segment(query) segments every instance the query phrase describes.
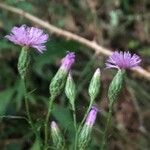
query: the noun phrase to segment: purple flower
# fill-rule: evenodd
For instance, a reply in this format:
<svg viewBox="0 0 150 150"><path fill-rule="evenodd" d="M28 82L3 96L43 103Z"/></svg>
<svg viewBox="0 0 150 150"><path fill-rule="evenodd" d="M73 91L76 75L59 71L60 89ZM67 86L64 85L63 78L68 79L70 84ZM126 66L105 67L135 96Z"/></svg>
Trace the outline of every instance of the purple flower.
<svg viewBox="0 0 150 150"><path fill-rule="evenodd" d="M61 70L62 69L68 72L75 61L75 56L74 52L68 52L68 54L63 58L61 64L62 62L61 66Z"/></svg>
<svg viewBox="0 0 150 150"><path fill-rule="evenodd" d="M112 56L109 57L106 64L107 68L111 68L124 69L128 69L136 67L140 64L141 60L141 59L138 55L134 54L132 56L128 50L128 52L124 52L120 51L122 52L115 51L112 55Z"/></svg>
<svg viewBox="0 0 150 150"><path fill-rule="evenodd" d="M5 38L6 38L12 42L19 45L29 47L35 48L36 49L41 53L46 50L46 48L44 44L47 42L49 36L43 32L43 30L33 27L29 27L25 25L23 25L19 27L13 27L11 31L10 35L5 36Z"/></svg>
<svg viewBox="0 0 150 150"><path fill-rule="evenodd" d="M94 125L96 118L98 110L98 108L94 106L91 108L91 110L88 115L86 120L85 124L91 127Z"/></svg>

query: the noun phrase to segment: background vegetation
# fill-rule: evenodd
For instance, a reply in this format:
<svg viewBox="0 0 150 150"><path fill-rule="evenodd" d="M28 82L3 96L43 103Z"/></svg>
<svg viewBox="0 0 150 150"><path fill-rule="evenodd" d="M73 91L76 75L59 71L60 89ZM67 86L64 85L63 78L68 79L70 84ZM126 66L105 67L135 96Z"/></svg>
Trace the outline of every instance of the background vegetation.
<svg viewBox="0 0 150 150"><path fill-rule="evenodd" d="M20 8L44 20L48 21L54 25L77 34L90 40L95 40L100 44L112 50L129 50L138 54L142 57L142 62L141 66L150 71L150 41L149 37L150 33L150 14L148 10L150 5L150 1L148 0L64 0L0 0L6 4ZM73 41L69 41L51 34L50 39L47 44L47 50L43 55L38 54L33 50L32 54L33 60L30 75L28 82L29 89L30 111L39 131L41 131L41 137L43 137L43 132L42 124L46 114L49 92L48 87L51 79L59 67L61 58L65 55L68 50L76 52L76 62L73 68L73 76L77 85L77 97L76 101L77 117L78 123L82 118L84 113L88 105L89 98L87 91L90 80L96 68L100 66L102 73L102 81L103 85L101 93L96 103L102 111L99 114L94 128L90 147L89 150L96 150L100 147L102 131L104 127L105 115L107 108L107 97L106 97L108 86L115 72L114 70L106 70L104 62L106 58L102 55L96 56L92 50ZM30 129L25 119L25 113L23 97L23 92L17 70L17 62L20 51L20 47L13 44L4 39L4 36L9 33L12 27L24 24L31 26L39 26L30 22L22 17L4 10L0 9L0 117L0 150L38 150L38 141L33 138L33 134ZM150 146L150 85L150 81L139 77L134 73L128 72L125 87L114 109L113 128L109 140L109 150L148 150ZM71 114L69 110L68 101L63 93L57 100L53 114L53 119L57 121L66 137L68 144L72 139L73 127Z"/></svg>

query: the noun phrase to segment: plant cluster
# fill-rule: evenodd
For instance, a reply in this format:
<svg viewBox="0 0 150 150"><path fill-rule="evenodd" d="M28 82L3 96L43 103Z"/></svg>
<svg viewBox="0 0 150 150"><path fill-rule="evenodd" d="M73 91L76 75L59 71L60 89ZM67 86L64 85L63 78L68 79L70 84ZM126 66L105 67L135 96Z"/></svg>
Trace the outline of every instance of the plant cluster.
<svg viewBox="0 0 150 150"><path fill-rule="evenodd" d="M94 104L100 90L101 84L101 73L99 67L95 72L90 82L88 93L90 98L89 105L85 114L81 122L79 124L76 119L76 109L75 105L76 99L76 86L71 73L72 67L75 62L75 52L68 52L61 62L61 65L54 77L52 79L49 86L49 97L48 99L49 103L47 113L44 124L44 142L42 143L40 148L46 150L51 149L61 150L65 150L70 147L65 143L65 138L62 133L61 130L55 121L51 121L51 126L49 126L50 122L49 122L53 108L53 106L58 96L64 91L69 101L71 107L74 123L74 127L75 131L73 149L76 150L86 150L90 141L92 129L95 122L97 114L99 110L98 106ZM35 48L39 53L43 53L46 49L45 43L47 42L49 36L43 32L43 30L33 27L29 27L25 25L20 26L22 27L14 27L11 31L10 35L6 36L7 39L16 44L21 46L22 48L18 61L18 71L24 88L24 92L25 106L28 119L28 122L36 137L40 139L39 134L35 126L29 111L28 94L27 87L28 85L26 84L29 68L31 62L30 51L30 47ZM118 97L124 82L125 74L126 70L131 68L138 67L141 61L140 57L135 54L131 56L130 52L122 52L116 51L109 57L106 64L107 68L116 68L117 72L111 82L109 86L108 94L109 102L109 110L102 139L101 150L107 150L108 132L111 127L112 111L114 104ZM53 142L53 146L49 145L50 134Z"/></svg>

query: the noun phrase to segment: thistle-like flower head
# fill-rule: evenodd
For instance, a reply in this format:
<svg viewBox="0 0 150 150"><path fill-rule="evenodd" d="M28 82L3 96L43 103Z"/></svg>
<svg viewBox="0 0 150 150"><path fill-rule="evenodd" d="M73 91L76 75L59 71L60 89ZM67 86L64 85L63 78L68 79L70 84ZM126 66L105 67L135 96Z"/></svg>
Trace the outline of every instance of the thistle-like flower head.
<svg viewBox="0 0 150 150"><path fill-rule="evenodd" d="M111 68L124 69L128 69L133 68L139 66L140 62L141 62L141 58L137 55L136 54L130 55L132 54L128 51L129 52L124 52L120 51L122 52L115 51L108 59L106 64L107 68Z"/></svg>
<svg viewBox="0 0 150 150"><path fill-rule="evenodd" d="M94 106L93 106L90 111L86 119L86 120L85 124L91 127L94 125L96 118L98 110L98 108Z"/></svg>
<svg viewBox="0 0 150 150"><path fill-rule="evenodd" d="M68 72L75 61L75 56L74 52L68 52L66 56L62 59L61 69L62 69Z"/></svg>
<svg viewBox="0 0 150 150"><path fill-rule="evenodd" d="M43 30L33 27L29 27L25 25L23 25L19 27L13 27L11 31L10 35L6 35L5 38L18 45L23 46L30 47L34 48L38 50L38 52L42 53L46 50L46 46L44 45L47 41L49 36L43 32Z"/></svg>

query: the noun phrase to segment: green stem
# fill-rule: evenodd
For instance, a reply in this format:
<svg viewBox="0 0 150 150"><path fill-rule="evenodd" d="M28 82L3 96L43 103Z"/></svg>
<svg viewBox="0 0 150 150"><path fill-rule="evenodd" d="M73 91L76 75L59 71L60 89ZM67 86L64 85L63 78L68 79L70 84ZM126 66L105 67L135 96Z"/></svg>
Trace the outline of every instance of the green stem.
<svg viewBox="0 0 150 150"><path fill-rule="evenodd" d="M113 109L112 104L109 108L108 116L107 119L105 129L103 135L102 142L100 150L106 150L107 148L107 147L108 133L111 126L112 112L112 107Z"/></svg>
<svg viewBox="0 0 150 150"><path fill-rule="evenodd" d="M23 86L24 92L24 93L25 107L28 119L28 123L29 123L33 131L35 132L35 130L32 119L30 114L28 101L27 96L28 98L27 94L27 90L26 83L25 79L22 79Z"/></svg>
<svg viewBox="0 0 150 150"><path fill-rule="evenodd" d="M90 111L92 107L93 103L94 100L91 100L89 106L87 110L81 123L79 129L79 131L85 121L87 117L87 116Z"/></svg>
<svg viewBox="0 0 150 150"><path fill-rule="evenodd" d="M23 87L24 96L25 106L27 116L29 125L30 125L32 130L36 136L36 137L40 142L40 136L38 132L35 127L33 122L32 119L29 109L28 93L26 83L27 75L28 67L30 63L30 55L28 49L28 47L23 47L19 56L18 63L18 71L21 78L21 83Z"/></svg>
<svg viewBox="0 0 150 150"><path fill-rule="evenodd" d="M52 109L54 98L50 97L49 100L48 111L46 116L45 125L44 124L45 128L45 150L49 149L48 148L48 133L49 135L48 128L48 123L49 119Z"/></svg>
<svg viewBox="0 0 150 150"><path fill-rule="evenodd" d="M75 107L76 106L72 105L73 115L74 124L75 132L75 139L74 150L77 150L77 123L76 118Z"/></svg>
<svg viewBox="0 0 150 150"><path fill-rule="evenodd" d="M40 137L38 132L35 127L33 122L32 119L29 109L28 97L27 99L28 95L27 89L26 85L26 83L25 79L22 79L21 81L23 86L24 92L25 107L28 120L28 122L31 127L31 128L35 135L38 140L40 141ZM42 147L41 143L40 146L41 147Z"/></svg>
<svg viewBox="0 0 150 150"><path fill-rule="evenodd" d="M77 123L76 119L75 106L73 104L72 108L73 112L73 116L74 124L75 131L77 131Z"/></svg>
<svg viewBox="0 0 150 150"><path fill-rule="evenodd" d="M78 136L78 132L76 131L75 137L75 141L74 150L77 150L77 142Z"/></svg>

